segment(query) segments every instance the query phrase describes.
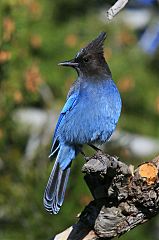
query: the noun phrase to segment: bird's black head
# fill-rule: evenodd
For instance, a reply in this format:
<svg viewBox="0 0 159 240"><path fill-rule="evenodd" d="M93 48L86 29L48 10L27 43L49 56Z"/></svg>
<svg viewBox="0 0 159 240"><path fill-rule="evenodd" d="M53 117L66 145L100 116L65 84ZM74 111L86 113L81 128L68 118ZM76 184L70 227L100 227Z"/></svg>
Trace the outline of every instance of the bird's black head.
<svg viewBox="0 0 159 240"><path fill-rule="evenodd" d="M76 69L79 75L86 75L88 76L102 74L100 73L110 76L111 74L110 70L105 60L104 55L104 41L106 38L106 33L104 32L102 32L98 37L91 42L84 48L81 49L77 54L74 59L60 63L59 65L72 67Z"/></svg>

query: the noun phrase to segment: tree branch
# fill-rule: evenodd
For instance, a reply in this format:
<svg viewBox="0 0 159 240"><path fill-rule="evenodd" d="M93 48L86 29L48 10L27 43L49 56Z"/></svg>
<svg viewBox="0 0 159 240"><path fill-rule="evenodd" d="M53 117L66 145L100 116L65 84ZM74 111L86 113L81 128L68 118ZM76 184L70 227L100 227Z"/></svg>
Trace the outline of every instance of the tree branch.
<svg viewBox="0 0 159 240"><path fill-rule="evenodd" d="M114 16L118 14L120 10L121 11L123 9L128 2L128 0L118 0L107 12L107 16L108 20L112 20Z"/></svg>
<svg viewBox="0 0 159 240"><path fill-rule="evenodd" d="M85 175L84 178L94 198L79 216L79 221L71 227L51 239L58 240L87 240L106 239L110 239L121 235L139 225L147 221L159 213L159 156L149 162L141 164L134 172L133 170L133 166L129 166L122 162L116 157L105 154L100 151L98 151L94 156L86 159L88 161L83 165L82 171Z"/></svg>

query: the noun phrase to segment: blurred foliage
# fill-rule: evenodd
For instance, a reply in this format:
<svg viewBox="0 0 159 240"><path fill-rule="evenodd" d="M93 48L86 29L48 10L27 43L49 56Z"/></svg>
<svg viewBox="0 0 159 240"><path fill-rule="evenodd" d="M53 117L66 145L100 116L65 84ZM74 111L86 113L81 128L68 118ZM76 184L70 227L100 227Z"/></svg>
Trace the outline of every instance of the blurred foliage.
<svg viewBox="0 0 159 240"><path fill-rule="evenodd" d="M70 70L57 67L58 62L72 58L80 48L104 30L108 32L108 39L105 44L105 54L116 82L122 95L123 103L123 110L119 125L120 128L130 131L159 137L159 95L158 66L155 62L159 59L157 55L154 65L153 60L143 54L137 47L137 38L134 32L123 26L120 22L107 25L101 21L95 8L99 8L106 2L94 0L87 2L83 1L49 0L0 0L0 14L2 21L0 28L0 139L0 147L1 151L0 160L0 239L6 240L13 239L47 239L57 232L72 224L75 220L75 216L82 210L82 206L89 202L91 197L82 179L81 169L82 161L76 161L75 167L73 167L65 202L61 212L56 216L52 216L44 211L42 204L43 191L52 166L48 169L47 157L50 146L38 153L34 161L28 163L23 160L27 136L17 132L18 127L12 119L13 112L17 109L29 106L47 110L51 108L55 108L63 103L70 85L76 77L76 73ZM122 239L133 239L138 238L146 240L150 239L148 232L144 231L145 227L141 227L126 235ZM41 89L48 85L54 96L54 101L49 103L45 102L41 94Z"/></svg>

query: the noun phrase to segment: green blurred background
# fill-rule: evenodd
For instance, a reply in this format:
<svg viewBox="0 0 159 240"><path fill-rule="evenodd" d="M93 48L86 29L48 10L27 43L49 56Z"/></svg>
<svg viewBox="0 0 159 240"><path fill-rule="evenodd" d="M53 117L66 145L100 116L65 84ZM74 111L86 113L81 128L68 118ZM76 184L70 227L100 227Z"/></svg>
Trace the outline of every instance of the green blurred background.
<svg viewBox="0 0 159 240"><path fill-rule="evenodd" d="M159 137L159 65L152 63L159 61L158 52L154 57L144 54L138 46L138 33L130 28L121 21L120 15L110 23L106 21L105 1L90 0L86 1L69 0L0 0L0 7L0 137L0 239L7 240L14 239L18 240L47 239L74 223L77 215L92 198L83 180L81 169L84 160L79 156L73 167L63 207L58 215L50 215L44 210L42 202L43 192L52 166L49 162L48 157L51 142L51 138L58 114L64 102L70 86L76 77L76 73L70 69L58 68L57 63L61 61L71 59L78 50L104 30L109 34L105 44L105 55L113 74L113 78L118 86L123 100L123 108L121 117L117 129L157 138ZM156 239L157 218L142 226L137 228L120 238L126 240L136 239L145 240ZM110 153L120 156L124 160L136 166L143 161L155 156L149 156L143 159L132 155L124 148L110 149ZM85 150L90 154L94 153L87 149ZM110 4L116 1L106 1Z"/></svg>

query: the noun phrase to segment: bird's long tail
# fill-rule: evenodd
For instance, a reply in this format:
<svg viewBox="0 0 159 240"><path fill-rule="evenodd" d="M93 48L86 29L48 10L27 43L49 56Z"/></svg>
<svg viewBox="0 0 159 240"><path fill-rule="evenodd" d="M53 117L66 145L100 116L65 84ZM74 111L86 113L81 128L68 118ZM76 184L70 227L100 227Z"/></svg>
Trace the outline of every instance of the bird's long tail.
<svg viewBox="0 0 159 240"><path fill-rule="evenodd" d="M66 145L60 147L56 160L49 178L44 194L44 205L47 211L51 213L57 214L59 212L60 208L61 207L64 200L65 193L68 180L70 172L70 165L72 161L75 157L75 149L71 146L66 146Z"/></svg>

